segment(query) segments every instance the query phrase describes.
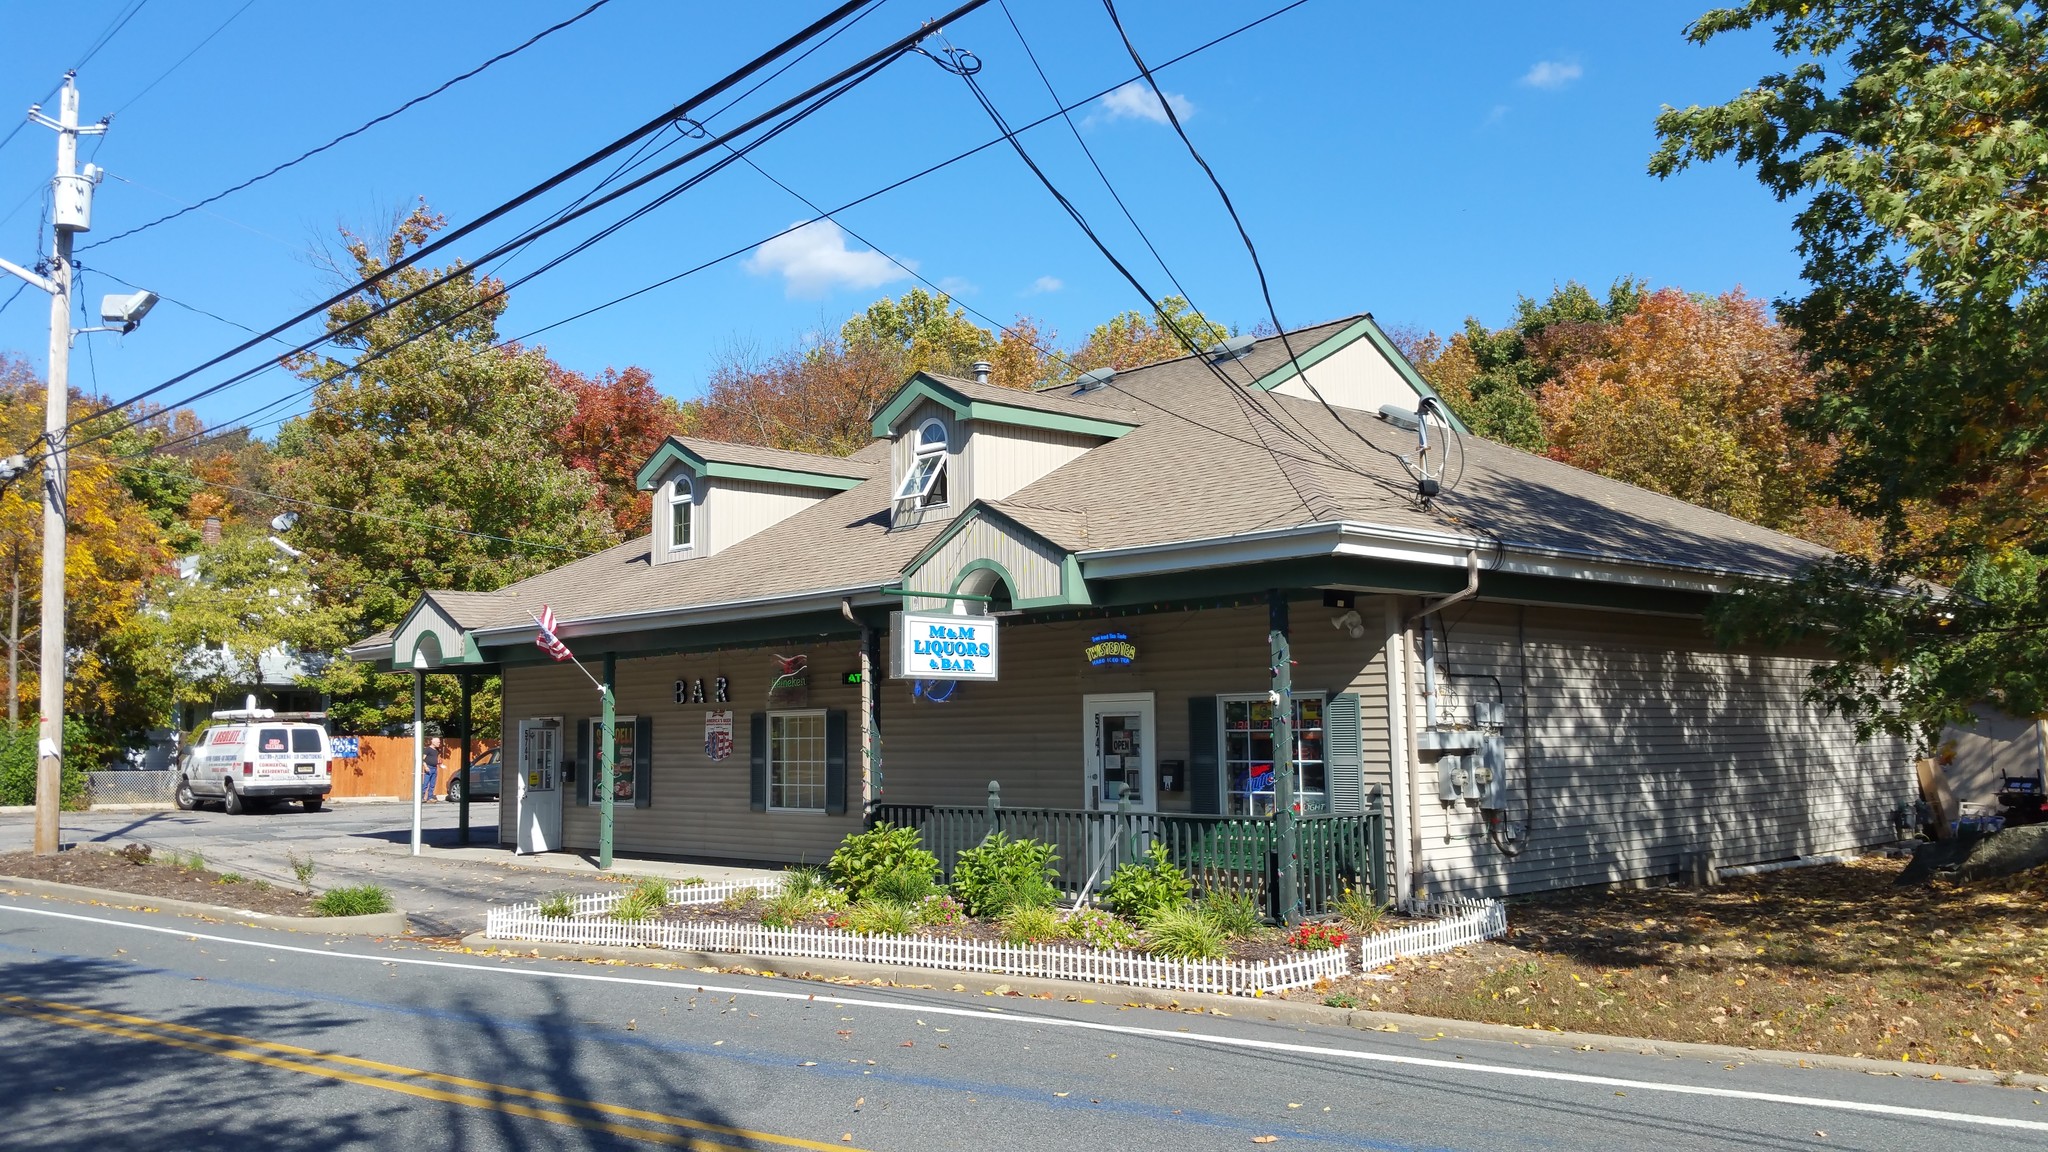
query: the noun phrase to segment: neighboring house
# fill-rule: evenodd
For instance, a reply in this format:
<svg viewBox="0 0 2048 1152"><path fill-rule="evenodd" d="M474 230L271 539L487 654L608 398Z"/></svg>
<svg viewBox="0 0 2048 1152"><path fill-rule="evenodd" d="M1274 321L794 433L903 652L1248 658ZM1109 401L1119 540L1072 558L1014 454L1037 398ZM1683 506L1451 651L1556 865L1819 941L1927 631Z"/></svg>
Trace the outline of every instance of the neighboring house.
<svg viewBox="0 0 2048 1152"><path fill-rule="evenodd" d="M1293 741L1305 813L1384 805L1392 820L1390 866L1402 891L1473 895L1669 877L1706 861L1730 866L1891 841L1917 787L1908 748L1856 741L1851 726L1801 702L1814 653L1719 649L1701 625L1708 599L1738 576L1785 577L1826 554L1816 546L1469 435L1451 447L1442 496L1425 503L1407 463L1417 434L1376 415L1383 403L1412 408L1428 390L1368 316L1288 333L1300 374L1280 341L1123 372L1108 385L1027 392L919 373L874 415L874 442L843 460L671 437L639 475L655 496L652 534L492 593L428 593L399 627L349 650L384 667L503 672L504 747L543 724L560 734L567 801L559 839L573 849L597 844L590 727L600 699L583 673L538 651L533 613L551 606L566 642L595 673L614 662L619 719L618 849L760 861L822 861L873 805L983 805L995 780L1005 807L1263 814L1271 811L1275 683L1269 624L1290 633ZM891 660L976 659L993 628L994 679L890 678ZM951 614L975 647L898 652L930 628L889 630L902 611ZM511 842L521 814L509 788L500 837Z"/></svg>

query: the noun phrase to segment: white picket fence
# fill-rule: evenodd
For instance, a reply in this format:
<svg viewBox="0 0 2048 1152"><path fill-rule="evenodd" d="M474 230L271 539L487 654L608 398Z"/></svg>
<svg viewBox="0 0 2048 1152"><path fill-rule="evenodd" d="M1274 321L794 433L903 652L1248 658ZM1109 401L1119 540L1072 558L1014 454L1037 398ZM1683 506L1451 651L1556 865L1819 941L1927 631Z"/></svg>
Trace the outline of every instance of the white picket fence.
<svg viewBox="0 0 2048 1152"><path fill-rule="evenodd" d="M492 909L485 932L493 939L592 946L637 946L779 958L834 960L1230 995L1249 995L1302 987L1348 975L1353 969L1351 948L1297 953L1283 960L1257 962L1175 960L1126 951L1105 951L1062 945L1012 945L999 942L915 936L866 935L804 927L777 929L756 924L663 920L620 922L607 915L627 895L625 890L574 897L571 917L544 917L537 902ZM1366 971L1400 957L1432 954L1485 939L1505 931L1505 908L1490 901L1445 901L1403 906L1409 914L1440 917L1434 921L1361 939L1357 956ZM771 896L781 884L766 882L671 886L671 903L698 906L719 903L748 889Z"/></svg>
<svg viewBox="0 0 2048 1152"><path fill-rule="evenodd" d="M1401 958L1436 954L1496 937L1504 933L1507 927L1505 906L1496 900L1449 899L1425 902L1405 902L1399 907L1407 914L1432 918L1426 923L1400 928L1360 938L1358 942L1360 971L1369 972Z"/></svg>

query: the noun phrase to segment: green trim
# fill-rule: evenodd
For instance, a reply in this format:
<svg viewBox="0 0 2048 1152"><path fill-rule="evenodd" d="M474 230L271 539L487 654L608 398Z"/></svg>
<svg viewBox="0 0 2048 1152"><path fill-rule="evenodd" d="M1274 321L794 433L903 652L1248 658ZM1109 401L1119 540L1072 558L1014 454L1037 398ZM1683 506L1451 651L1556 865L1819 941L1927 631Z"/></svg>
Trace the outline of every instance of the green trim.
<svg viewBox="0 0 2048 1152"><path fill-rule="evenodd" d="M980 519L985 512L994 512L985 504L977 500L955 517L951 523L930 543L918 552L901 570L906 580L969 526ZM1011 521L1012 527L1023 528Z"/></svg>
<svg viewBox="0 0 2048 1152"><path fill-rule="evenodd" d="M659 477L675 464L681 463L699 478L741 480L838 491L850 490L862 483L861 479L805 470L711 461L672 439L664 442L635 475L638 490L650 490L660 485Z"/></svg>
<svg viewBox="0 0 2048 1152"><path fill-rule="evenodd" d="M957 590L968 576L974 572L987 570L996 572L1002 579L1006 588L1011 591L1014 605L1017 582L1011 573L999 562L984 557L969 562L961 567L948 592L953 599L967 599L971 597L957 594ZM992 597L980 596L971 598L992 602Z"/></svg>
<svg viewBox="0 0 2048 1152"><path fill-rule="evenodd" d="M807 644L848 642L858 644L859 626L847 621L836 609L781 617L734 621L710 625L692 625L586 637L571 644L603 648L623 657L637 658L738 649L776 648L786 652ZM506 668L533 666L558 667L529 640L494 646L498 664ZM769 678L763 665L763 681Z"/></svg>
<svg viewBox="0 0 2048 1152"><path fill-rule="evenodd" d="M1436 391L1393 344L1371 315L1367 314L1296 358L1300 370L1304 371L1353 343L1362 336L1372 344L1420 398L1436 398L1458 432L1470 434L1470 430ZM1286 363L1253 383L1253 387L1269 392L1300 374L1295 363Z"/></svg>
<svg viewBox="0 0 2048 1152"><path fill-rule="evenodd" d="M897 421L920 401L928 400L948 410L957 419L966 419L1117 439L1137 426L1131 422L1051 412L986 400L973 400L921 372L912 376L878 412L871 423L871 431L878 439L895 436Z"/></svg>
<svg viewBox="0 0 2048 1152"><path fill-rule="evenodd" d="M433 599L431 592L422 595L393 631L391 663L401 671L410 671L413 658L417 654L421 638L429 631L440 637L452 632L461 638L461 652L452 656L444 649L437 667L460 665L464 666L483 663L483 658L469 631L463 628L458 621ZM414 647L401 655L397 647L399 639L420 614L430 607L440 626L422 630L414 636Z"/></svg>
<svg viewBox="0 0 2048 1152"><path fill-rule="evenodd" d="M1081 578L1079 562L1075 556L1027 525L980 501L976 501L954 519L953 523L906 564L902 571L902 581L909 582L940 551L971 524L986 519L1006 535L1027 536L1061 555L1061 593L1050 597L1016 598L1017 583L1009 572L992 562L981 558L970 562L959 571L962 576L979 565L992 565L1001 570L1013 594L1012 607L1018 609L1029 609L1086 605L1092 602L1086 582ZM951 587L958 588L958 577Z"/></svg>

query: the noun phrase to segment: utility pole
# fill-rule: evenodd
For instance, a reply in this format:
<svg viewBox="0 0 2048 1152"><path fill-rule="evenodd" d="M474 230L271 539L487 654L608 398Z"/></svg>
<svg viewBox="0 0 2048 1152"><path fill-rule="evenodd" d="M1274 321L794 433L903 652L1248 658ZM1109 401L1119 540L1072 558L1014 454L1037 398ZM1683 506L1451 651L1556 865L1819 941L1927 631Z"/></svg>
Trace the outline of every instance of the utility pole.
<svg viewBox="0 0 2048 1152"><path fill-rule="evenodd" d="M1287 593L1276 589L1269 593L1269 639L1272 711L1270 725L1275 793L1275 822L1277 862L1277 911L1283 924L1291 926L1301 921L1300 869L1297 810L1299 801L1294 758L1294 704Z"/></svg>
<svg viewBox="0 0 2048 1152"><path fill-rule="evenodd" d="M105 133L105 122L81 128L78 121L79 98L74 74L66 73L56 120L32 106L28 119L57 132L56 170L53 182L54 246L45 277L0 260L0 267L47 291L51 300L45 427L43 557L39 682L41 715L33 850L40 855L58 850L64 725L66 520L68 465L65 440L68 421L68 359L72 335L69 316L73 276L72 253L74 233L89 230L92 192L98 174L90 168L84 176L74 172L78 136Z"/></svg>

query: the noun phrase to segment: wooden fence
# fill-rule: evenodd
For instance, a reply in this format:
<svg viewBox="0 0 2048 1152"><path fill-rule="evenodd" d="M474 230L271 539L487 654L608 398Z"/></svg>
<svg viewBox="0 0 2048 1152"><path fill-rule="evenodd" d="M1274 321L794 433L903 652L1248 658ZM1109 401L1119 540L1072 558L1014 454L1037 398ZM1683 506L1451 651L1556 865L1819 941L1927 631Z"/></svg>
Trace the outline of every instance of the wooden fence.
<svg viewBox="0 0 2048 1152"><path fill-rule="evenodd" d="M358 738L359 756L331 761L333 788L330 794L335 797L385 797L409 799L412 794L413 742L410 737L363 736ZM444 736L443 762L435 788L436 795L445 795L448 783L459 767L459 744ZM472 760L480 757L495 743L481 740L470 743Z"/></svg>

